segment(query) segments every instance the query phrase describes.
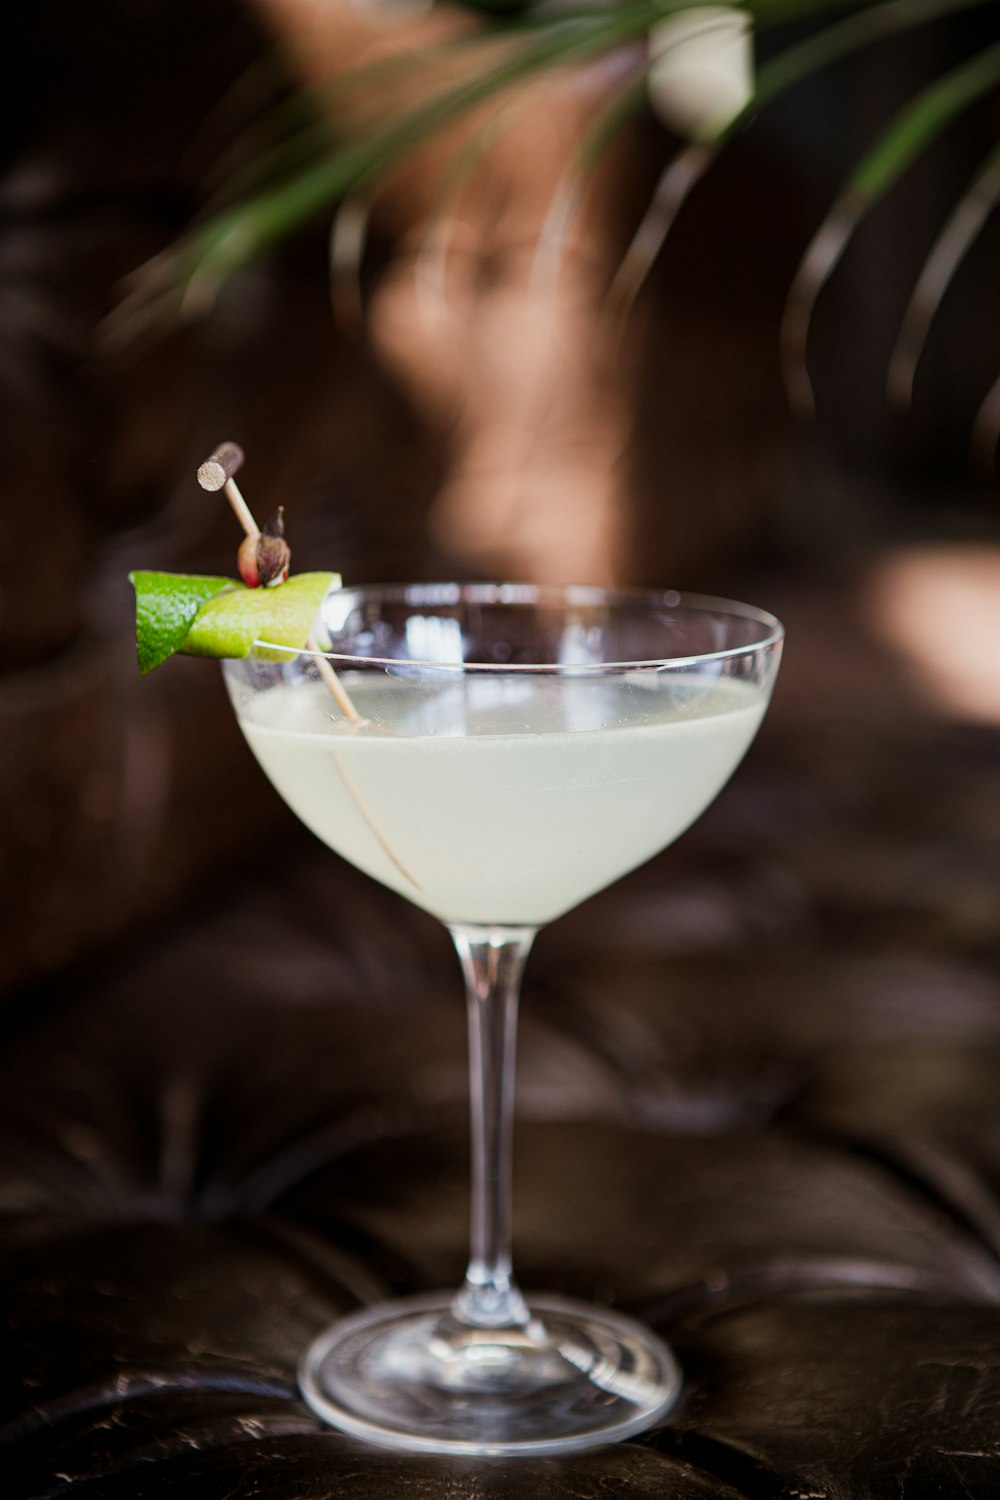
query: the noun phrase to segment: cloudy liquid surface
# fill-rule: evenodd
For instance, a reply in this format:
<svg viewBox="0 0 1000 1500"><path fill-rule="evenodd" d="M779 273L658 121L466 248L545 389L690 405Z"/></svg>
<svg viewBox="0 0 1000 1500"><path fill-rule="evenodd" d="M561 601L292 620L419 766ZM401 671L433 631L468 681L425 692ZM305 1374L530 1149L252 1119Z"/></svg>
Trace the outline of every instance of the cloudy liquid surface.
<svg viewBox="0 0 1000 1500"><path fill-rule="evenodd" d="M635 672L614 678L467 675L431 685L385 674L347 674L342 680L370 725L359 729L345 722L322 683L298 682L260 692L238 710L243 733L273 784L302 821L342 857L447 922L532 926L551 920L667 846L697 818L731 775L758 730L767 698L757 687L732 679Z"/></svg>

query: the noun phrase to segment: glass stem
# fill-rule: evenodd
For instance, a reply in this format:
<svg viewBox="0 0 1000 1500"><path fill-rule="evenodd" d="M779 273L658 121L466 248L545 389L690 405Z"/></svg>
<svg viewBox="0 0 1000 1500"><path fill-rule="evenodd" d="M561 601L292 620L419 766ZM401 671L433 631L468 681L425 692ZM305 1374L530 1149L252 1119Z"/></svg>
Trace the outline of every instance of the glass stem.
<svg viewBox="0 0 1000 1500"><path fill-rule="evenodd" d="M517 1017L521 977L535 934L535 928L457 925L450 928L465 978L468 1005L472 1176L471 1251L465 1282L452 1304L452 1316L462 1324L488 1328L527 1327L531 1315L513 1279L510 1243L511 1149Z"/></svg>

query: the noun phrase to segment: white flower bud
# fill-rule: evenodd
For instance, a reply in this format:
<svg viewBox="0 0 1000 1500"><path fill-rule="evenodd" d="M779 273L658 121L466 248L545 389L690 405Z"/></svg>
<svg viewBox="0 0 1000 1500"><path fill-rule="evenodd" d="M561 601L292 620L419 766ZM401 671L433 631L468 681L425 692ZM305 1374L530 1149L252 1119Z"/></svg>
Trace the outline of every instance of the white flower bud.
<svg viewBox="0 0 1000 1500"><path fill-rule="evenodd" d="M666 126L687 138L710 138L726 127L752 98L754 73L753 41L749 14L740 7L729 5L707 5L680 11L652 27L649 36L650 64L647 87L652 109Z"/></svg>

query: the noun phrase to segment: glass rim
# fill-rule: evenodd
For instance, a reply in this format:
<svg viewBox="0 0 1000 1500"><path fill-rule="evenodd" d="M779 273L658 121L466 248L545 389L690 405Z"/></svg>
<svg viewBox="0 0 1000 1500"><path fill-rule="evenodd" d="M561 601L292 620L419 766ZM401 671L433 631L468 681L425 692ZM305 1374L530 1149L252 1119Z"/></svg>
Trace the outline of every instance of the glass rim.
<svg viewBox="0 0 1000 1500"><path fill-rule="evenodd" d="M561 604L565 606L607 605L632 605L690 611L694 613L730 615L757 623L764 632L758 641L679 656L582 663L562 662L516 663L447 661L394 657L384 658L321 650L314 647L293 648L259 638L251 646L290 659L301 657L325 660L340 667L389 668L476 674L546 674L561 675L681 667L725 661L766 651L782 643L786 630L774 613L732 599L684 590L516 583L411 582L407 583L337 586L336 593L365 595L405 603L418 593L427 593L426 606L448 607L463 602L498 605Z"/></svg>

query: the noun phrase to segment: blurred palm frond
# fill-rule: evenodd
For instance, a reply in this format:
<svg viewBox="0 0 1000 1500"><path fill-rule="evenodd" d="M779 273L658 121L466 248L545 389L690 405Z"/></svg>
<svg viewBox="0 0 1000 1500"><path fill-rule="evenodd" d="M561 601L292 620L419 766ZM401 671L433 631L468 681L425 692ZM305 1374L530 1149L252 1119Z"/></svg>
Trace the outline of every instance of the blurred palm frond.
<svg viewBox="0 0 1000 1500"><path fill-rule="evenodd" d="M360 307L359 278L368 203L381 182L414 150L458 122L471 122L444 172L417 259L418 276L426 289L440 294L455 205L472 175L516 113L519 93L546 74L632 51L618 82L581 140L567 175L554 197L537 247L534 274L537 289L552 285L592 173L623 124L648 101L649 32L669 21L704 9L706 29L721 10L717 0L543 0L512 15L477 10L483 25L443 43L361 67L308 97L312 113L304 122L300 100L279 123L280 139L226 181L210 212L169 250L141 269L113 320L118 336L163 311L190 317L206 312L227 280L310 220L343 204L330 233L335 305ZM667 164L612 281L607 304L618 321L628 313L693 189L733 137L773 101L866 47L947 17L989 8L1000 14L1000 0L730 0L729 9L761 33L774 28L779 50L756 67L749 98L733 114L698 128ZM792 406L805 413L815 407L806 353L814 308L859 225L938 136L965 111L1000 86L1000 42L991 41L920 89L889 121L859 162L808 246L790 291L781 334L782 357ZM1000 146L968 185L932 248L904 316L888 375L889 398L906 405L935 314L960 265L1000 200ZM982 405L976 428L980 453L990 446L991 421L1000 424L1000 383ZM328 118L336 110L351 123L345 138L334 140Z"/></svg>
<svg viewBox="0 0 1000 1500"><path fill-rule="evenodd" d="M955 116L1000 83L1000 42L945 74L896 115L855 170L844 191L812 239L789 294L781 336L786 382L793 406L808 414L815 405L805 352L815 302L836 267L857 226L872 207L886 195L912 163Z"/></svg>
<svg viewBox="0 0 1000 1500"><path fill-rule="evenodd" d="M961 264L1000 202L1000 146L992 151L959 201L934 244L921 273L902 321L899 337L889 364L887 392L890 401L905 407L911 403L916 372L934 317Z"/></svg>

